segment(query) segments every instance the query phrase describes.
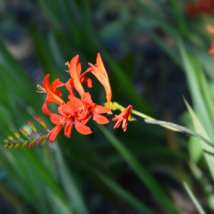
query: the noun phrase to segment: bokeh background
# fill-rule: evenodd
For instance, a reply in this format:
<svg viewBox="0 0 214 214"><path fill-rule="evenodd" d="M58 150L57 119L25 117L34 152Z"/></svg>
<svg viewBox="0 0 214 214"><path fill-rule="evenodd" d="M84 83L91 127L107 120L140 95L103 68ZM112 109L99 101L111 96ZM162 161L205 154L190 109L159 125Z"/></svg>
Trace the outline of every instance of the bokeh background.
<svg viewBox="0 0 214 214"><path fill-rule="evenodd" d="M87 69L89 62L94 63L98 52L102 55L111 83L114 100L124 106L131 104L137 110L157 119L174 122L193 129L193 125L183 100L182 94L193 107L206 130L213 139L214 110L214 78L212 58L208 53L212 38L205 27L212 24L214 5L213 1L159 0L46 0L0 0L0 152L0 213L43 214L51 213L62 214L164 214L169 213L194 214L198 213L181 182L186 181L207 213L214 213L214 199L213 184L199 142L196 138L174 133L161 127L140 122L130 122L126 133L119 129L112 129L114 123L101 127L90 121L93 134L85 137L73 130L70 140L61 133L54 144L47 142L38 147L28 148L3 148L5 139L20 127L30 132L27 121L32 119L33 115L38 115L44 119L50 129L53 128L48 116L42 113L41 108L46 96L35 92L37 83L41 84L45 75L49 73L52 81L58 77L64 82L70 77L66 71L65 63L79 53L83 70ZM89 90L95 103L105 103L105 91L98 81L93 81L93 88ZM40 132L44 132L41 126Z"/></svg>

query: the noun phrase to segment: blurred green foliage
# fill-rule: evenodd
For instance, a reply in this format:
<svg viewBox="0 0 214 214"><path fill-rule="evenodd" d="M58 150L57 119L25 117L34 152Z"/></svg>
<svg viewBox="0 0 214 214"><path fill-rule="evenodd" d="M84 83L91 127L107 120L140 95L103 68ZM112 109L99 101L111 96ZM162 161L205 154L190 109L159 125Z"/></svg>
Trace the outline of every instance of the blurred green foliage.
<svg viewBox="0 0 214 214"><path fill-rule="evenodd" d="M62 134L58 137L58 141L51 145L47 142L38 147L33 148L3 149L3 140L21 127L26 127L27 121L32 119L32 115L38 115L44 119L49 128L53 127L47 116L42 114L41 109L45 97L37 93L34 84L17 60L13 58L5 47L3 37L0 41L0 143L1 148L0 152L1 172L6 172L0 183L0 191L8 200L18 213L72 213L77 214L100 213L112 213L104 208L105 203L110 204L117 213L143 213L147 214L164 213L173 214L179 213L179 208L171 196L174 191L173 182L177 185L180 191L184 191L180 181L187 180L190 187L204 194L207 201L205 207L210 212L214 210L213 203L214 192L210 186L210 180L203 177L209 177L207 165L202 157L203 152L198 142L192 137L188 139L158 127L140 123L129 123L127 132L123 134L122 130L112 130L112 123L105 127L97 126L91 122L93 134L89 136L83 136L73 131L71 139L67 139ZM113 92L113 100L125 105L130 103L137 109L150 116L154 116L154 105L150 96L145 100L135 86L135 78L144 71L137 71L137 53L131 49L132 43L126 41L136 41L139 35L147 36L185 73L194 108L211 142L214 142L213 126L214 122L213 107L214 96L212 59L208 54L210 39L204 29L211 20L200 16L190 20L185 13L185 1L142 1L138 0L121 2L121 1L48 0L38 0L36 3L43 19L42 26L36 18L32 18L26 31L32 37L35 50L44 75L50 73L52 80L58 77L64 82L69 78L68 73L64 72L65 68L64 64L74 56L80 53L80 60L85 70L88 62L94 63L97 52L101 53L108 71ZM90 92L94 101L100 103L105 102L104 89L94 81L93 88ZM108 45L112 38L115 42L111 45L119 46L119 50L114 53ZM168 43L156 32L157 28L166 37L173 41ZM185 125L191 128L190 115L186 113ZM105 15L110 11L113 18L105 22ZM128 175L127 170L131 175L131 181L127 181ZM170 113L166 113L164 119L170 118ZM196 167L198 162L204 171ZM188 146L191 140L194 146ZM208 159L212 159L211 155L207 154ZM161 176L166 179L162 182ZM191 154L189 158L187 149Z"/></svg>

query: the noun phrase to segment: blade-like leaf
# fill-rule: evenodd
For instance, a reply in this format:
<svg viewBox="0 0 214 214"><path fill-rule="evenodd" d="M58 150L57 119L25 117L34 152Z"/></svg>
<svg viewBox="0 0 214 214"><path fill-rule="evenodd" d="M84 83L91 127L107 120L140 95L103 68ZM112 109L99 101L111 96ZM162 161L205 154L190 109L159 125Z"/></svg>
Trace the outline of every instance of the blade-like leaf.
<svg viewBox="0 0 214 214"><path fill-rule="evenodd" d="M163 207L167 210L168 213L172 214L177 212L172 202L164 191L161 187L152 176L143 166L142 164L138 162L136 158L129 152L123 144L122 142L121 142L111 133L104 127L102 126L98 126L99 128L112 144L118 151L120 154L127 162L128 163L139 178L146 186L149 189L156 199L161 205Z"/></svg>
<svg viewBox="0 0 214 214"><path fill-rule="evenodd" d="M188 194L192 200L193 202L200 214L207 214L205 212L197 200L188 186L186 182L183 182L183 184Z"/></svg>

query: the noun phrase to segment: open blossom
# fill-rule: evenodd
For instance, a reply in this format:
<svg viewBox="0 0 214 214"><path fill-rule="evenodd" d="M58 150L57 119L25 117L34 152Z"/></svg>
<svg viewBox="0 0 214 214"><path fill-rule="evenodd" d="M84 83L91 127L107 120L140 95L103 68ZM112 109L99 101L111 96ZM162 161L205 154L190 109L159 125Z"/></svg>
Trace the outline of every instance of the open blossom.
<svg viewBox="0 0 214 214"><path fill-rule="evenodd" d="M44 89L42 86L38 85L37 84L38 91L36 92L43 93L47 93L47 96L45 101L42 107L43 114L44 113L48 115L52 114L52 113L50 109L48 109L47 105L51 103L55 103L59 105L64 104L64 101L59 97L63 97L62 96L61 92L56 89L63 86L66 84L62 83L59 79L54 80L51 86L49 80L50 74L47 74L43 81L43 83Z"/></svg>
<svg viewBox="0 0 214 214"><path fill-rule="evenodd" d="M56 123L56 127L52 129L50 133L48 134L47 138L50 138L50 143L54 142L56 138L64 126L64 133L66 137L70 138L70 135L74 126L79 133L86 135L92 133L91 129L80 122L80 121L82 117L80 111L82 106L74 104L72 101L68 101L67 103L58 107L58 111L60 114L61 115L55 114L51 114L50 119L55 125Z"/></svg>
<svg viewBox="0 0 214 214"><path fill-rule="evenodd" d="M79 59L79 55L74 56L72 59L69 64L68 62L69 71L68 71L71 77L67 82L65 85L67 89L71 95L74 95L74 90L76 89L82 98L84 96L85 92L83 87L82 84L83 83L90 88L92 87L92 80L89 78L84 76L90 71L85 71L85 72L81 74L81 65Z"/></svg>
<svg viewBox="0 0 214 214"><path fill-rule="evenodd" d="M112 119L113 121L117 121L114 127L114 128L118 128L122 122L122 126L124 133L127 130L128 120L131 116L131 112L133 108L132 105L129 105L126 109L122 111L119 115Z"/></svg>
<svg viewBox="0 0 214 214"><path fill-rule="evenodd" d="M87 122L92 116L94 121L95 120L98 124L105 124L109 123L109 120L105 117L99 114L102 114L107 113L111 111L109 108L102 106L98 105L92 101L91 96L88 92L86 93L85 93L82 99L83 106L82 113L83 114L85 115L83 122ZM69 98L69 99L73 100L73 97L72 99L70 95Z"/></svg>

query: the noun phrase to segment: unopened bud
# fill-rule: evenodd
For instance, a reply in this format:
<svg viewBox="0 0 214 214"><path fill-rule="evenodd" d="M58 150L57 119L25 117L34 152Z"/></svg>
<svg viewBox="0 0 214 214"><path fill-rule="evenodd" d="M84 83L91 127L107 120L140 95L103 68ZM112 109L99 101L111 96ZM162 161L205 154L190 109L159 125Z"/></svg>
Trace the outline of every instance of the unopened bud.
<svg viewBox="0 0 214 214"><path fill-rule="evenodd" d="M9 149L13 148L14 146L14 144L10 144L12 145L9 145Z"/></svg>
<svg viewBox="0 0 214 214"><path fill-rule="evenodd" d="M8 136L8 139L13 142L17 142L16 141L12 136Z"/></svg>
<svg viewBox="0 0 214 214"><path fill-rule="evenodd" d="M40 138L39 139L37 142L37 144L38 146L42 144L43 142L47 137L45 136L43 136Z"/></svg>
<svg viewBox="0 0 214 214"><path fill-rule="evenodd" d="M31 148L36 144L37 140L35 140L31 142L28 147Z"/></svg>
<svg viewBox="0 0 214 214"><path fill-rule="evenodd" d="M30 126L36 134L37 133L38 133L37 129L33 122L32 121L28 121L28 122Z"/></svg>
<svg viewBox="0 0 214 214"><path fill-rule="evenodd" d="M17 138L22 141L23 141L23 140L18 132L16 132L14 133Z"/></svg>
<svg viewBox="0 0 214 214"><path fill-rule="evenodd" d="M22 146L24 148L28 145L29 141L25 142Z"/></svg>
<svg viewBox="0 0 214 214"><path fill-rule="evenodd" d="M43 118L39 118L41 117L35 115L35 116L32 117L36 120L46 129L47 127L46 123L41 119Z"/></svg>
<svg viewBox="0 0 214 214"><path fill-rule="evenodd" d="M15 148L18 148L21 144L22 143L17 143L16 145L15 143Z"/></svg>
<svg viewBox="0 0 214 214"><path fill-rule="evenodd" d="M21 128L18 130L29 139L31 139L30 135L23 129Z"/></svg>

